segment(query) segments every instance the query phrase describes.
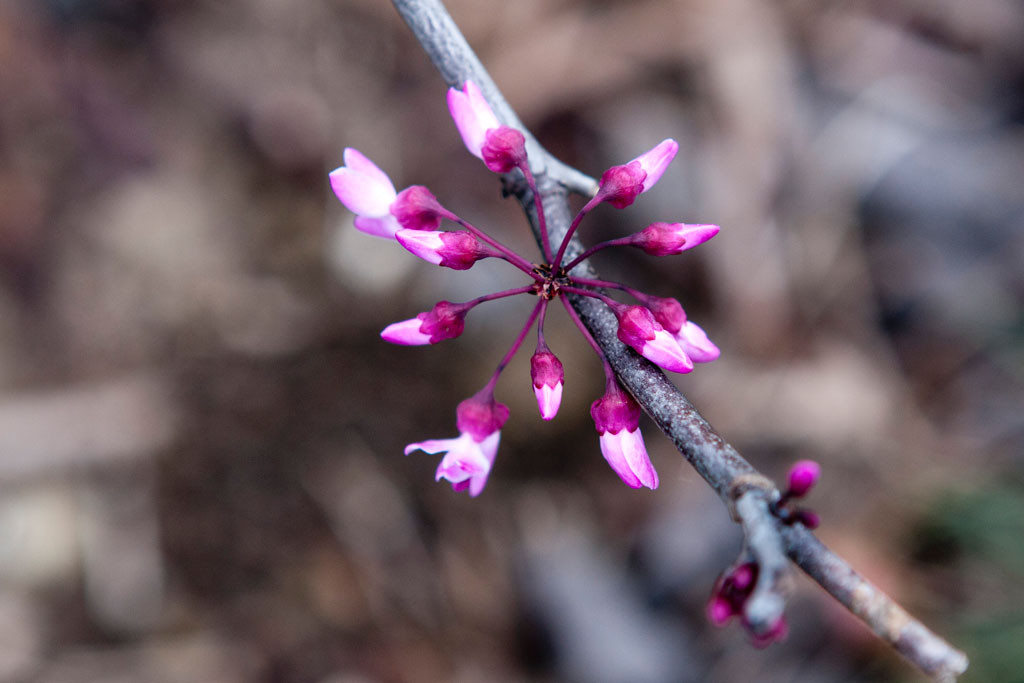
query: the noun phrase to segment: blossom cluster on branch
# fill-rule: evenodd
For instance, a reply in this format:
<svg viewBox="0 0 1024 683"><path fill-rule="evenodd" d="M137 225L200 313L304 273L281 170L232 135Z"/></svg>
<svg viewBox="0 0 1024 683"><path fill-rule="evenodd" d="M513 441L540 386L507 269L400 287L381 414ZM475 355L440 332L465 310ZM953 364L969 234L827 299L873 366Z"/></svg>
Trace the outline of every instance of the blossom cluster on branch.
<svg viewBox="0 0 1024 683"><path fill-rule="evenodd" d="M495 173L521 172L533 194L542 236L542 263L534 263L442 205L426 187L415 185L398 192L388 176L355 148L344 151L345 165L330 173L331 186L342 203L356 215L355 228L371 235L395 240L410 252L433 264L457 270L469 269L481 259L499 258L513 265L529 277L528 285L484 295L465 302L442 301L413 318L387 326L380 335L387 341L403 345L433 344L462 335L467 313L482 303L517 295L536 296L537 302L524 325L486 385L456 408L459 437L409 443L404 452L445 453L436 471L436 480L447 479L457 491L467 490L472 497L481 494L493 466L508 408L495 400L494 389L502 372L537 323L537 342L531 361L531 379L542 419L551 420L559 410L564 382L563 366L544 340L544 323L549 303L558 299L601 360L606 374L606 392L590 407L604 458L628 486L656 488L659 482L639 429L641 408L619 382L604 353L563 296L568 293L597 298L610 308L618 320L618 338L637 352L666 370L681 373L692 372L695 362L709 362L719 357L719 350L675 299L650 295L616 282L586 279L572 275L573 269L596 252L615 247L633 247L655 256L675 255L705 242L720 231L717 225L657 222L632 235L595 244L575 258L566 258L566 249L582 220L603 202L624 209L656 184L678 151L677 143L669 138L627 163L611 167L602 174L596 195L579 211L557 249L550 244L540 199L529 163L523 133L500 124L477 85L468 80L462 89L448 90L448 108L467 149ZM606 290L618 290L631 296L636 303L624 304L608 296ZM440 230L446 220L461 229Z"/></svg>

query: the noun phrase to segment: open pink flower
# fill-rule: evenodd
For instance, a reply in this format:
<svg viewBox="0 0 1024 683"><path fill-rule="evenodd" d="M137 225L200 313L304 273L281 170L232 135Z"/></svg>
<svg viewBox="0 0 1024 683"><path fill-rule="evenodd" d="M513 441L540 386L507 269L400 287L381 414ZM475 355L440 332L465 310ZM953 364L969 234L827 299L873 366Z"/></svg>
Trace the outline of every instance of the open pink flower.
<svg viewBox="0 0 1024 683"><path fill-rule="evenodd" d="M659 484L658 476L648 456L639 426L640 408L634 399L622 390L611 385L605 395L592 404L591 414L600 437L600 445L603 456L612 468L629 487L634 488L645 486L651 489L657 488Z"/></svg>
<svg viewBox="0 0 1024 683"><path fill-rule="evenodd" d="M356 228L365 233L386 238L393 238L400 225L390 212L391 206L397 198L397 193L393 184L387 175L369 159L354 148L345 148L343 157L345 165L332 171L329 176L331 187L340 201L351 211L356 214L355 223Z"/></svg>
<svg viewBox="0 0 1024 683"><path fill-rule="evenodd" d="M430 440L409 444L405 449L406 456L417 449L432 454L445 453L436 471L435 480L447 479L456 491L468 490L470 496L474 497L480 494L484 488L496 455L500 440L500 431L495 431L479 443L466 431L455 438Z"/></svg>
<svg viewBox="0 0 1024 683"><path fill-rule="evenodd" d="M456 438L431 440L409 444L404 451L406 455L418 449L431 454L445 452L444 456L436 471L435 480L447 479L456 491L468 490L470 496L474 497L480 494L485 486L499 446L501 428L509 416L508 407L494 400L491 386L459 404L457 411L457 424L461 434Z"/></svg>

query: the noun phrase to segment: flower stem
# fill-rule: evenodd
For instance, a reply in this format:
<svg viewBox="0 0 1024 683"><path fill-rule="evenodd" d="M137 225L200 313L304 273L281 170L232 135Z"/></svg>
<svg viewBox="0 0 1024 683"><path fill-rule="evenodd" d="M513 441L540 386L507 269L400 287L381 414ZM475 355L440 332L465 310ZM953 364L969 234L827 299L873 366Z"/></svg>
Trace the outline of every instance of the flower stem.
<svg viewBox="0 0 1024 683"><path fill-rule="evenodd" d="M526 293L530 293L534 291L534 285L526 285L521 287L496 292L478 297L468 301L463 304L467 309L472 308L482 303L508 297Z"/></svg>
<svg viewBox="0 0 1024 683"><path fill-rule="evenodd" d="M583 323L579 316L567 299L563 297L561 300L568 314L581 333L591 346L602 362L608 386L617 385L617 379L615 373L608 360L603 350Z"/></svg>
<svg viewBox="0 0 1024 683"><path fill-rule="evenodd" d="M541 299L535 306L527 320L526 323L517 336L507 353L499 363L495 372L484 389L489 388L492 393L495 386L500 375L519 349L532 327L534 322L544 308L547 300Z"/></svg>
<svg viewBox="0 0 1024 683"><path fill-rule="evenodd" d="M629 245L633 237L632 235L599 243L589 248L577 257L564 266L564 270L567 272L571 271L574 267L597 252L610 247Z"/></svg>
<svg viewBox="0 0 1024 683"><path fill-rule="evenodd" d="M558 252L552 262L556 267L560 265L565 252L572 237L579 224L585 215L604 200L598 195L587 202L573 220L561 242Z"/></svg>
<svg viewBox="0 0 1024 683"><path fill-rule="evenodd" d="M528 162L524 161L520 167L526 179L529 188L534 198L534 203L536 208L539 231L541 235L543 256L549 264L552 260L552 256L550 244L550 239L547 228L541 196L537 189L536 183Z"/></svg>

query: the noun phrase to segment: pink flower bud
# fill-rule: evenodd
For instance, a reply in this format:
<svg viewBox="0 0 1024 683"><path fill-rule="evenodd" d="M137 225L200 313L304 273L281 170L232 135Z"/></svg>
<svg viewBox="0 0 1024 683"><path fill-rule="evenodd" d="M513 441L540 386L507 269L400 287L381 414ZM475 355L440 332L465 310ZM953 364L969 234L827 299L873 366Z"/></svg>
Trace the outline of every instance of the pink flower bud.
<svg viewBox="0 0 1024 683"><path fill-rule="evenodd" d="M466 147L471 153L479 158L484 159L482 150L486 142L486 131L498 128L500 124L479 88L473 81L466 81L463 91L453 88L448 89L447 101L450 113L463 140Z"/></svg>
<svg viewBox="0 0 1024 683"><path fill-rule="evenodd" d="M421 313L415 318L392 324L382 331L381 337L389 342L402 345L416 345L435 344L443 340L459 337L464 329L464 318L469 309L462 304L454 304L445 300L436 304L431 311Z"/></svg>
<svg viewBox="0 0 1024 683"><path fill-rule="evenodd" d="M758 568L756 564L749 562L736 567L730 574L727 580L731 582L731 586L737 591L748 594L753 590Z"/></svg>
<svg viewBox="0 0 1024 683"><path fill-rule="evenodd" d="M539 351L531 357L531 377L542 420L552 420L557 413L560 406L564 382L564 372L562 364L556 356L549 351Z"/></svg>
<svg viewBox="0 0 1024 683"><path fill-rule="evenodd" d="M809 460L803 460L795 463L791 468L788 475L788 484L789 488L787 493L791 497L801 497L807 494L815 484L820 475L820 466L815 461Z"/></svg>
<svg viewBox="0 0 1024 683"><path fill-rule="evenodd" d="M632 204L638 195L643 192L644 179L646 175L639 162L633 161L626 165L614 166L605 171L600 179L597 197L610 203L617 208L624 208Z"/></svg>
<svg viewBox="0 0 1024 683"><path fill-rule="evenodd" d="M357 150L347 147L344 152L345 165L332 171L329 176L331 187L340 201L351 211L357 215L355 222L356 228L371 235L388 238L392 237L399 226L390 213L390 208L397 195L393 184L386 174L371 161Z"/></svg>
<svg viewBox="0 0 1024 683"><path fill-rule="evenodd" d="M674 255L703 243L716 235L720 229L718 225L691 225L680 223L671 223L657 222L650 225L642 231L632 236L629 244L642 250L651 255L658 256Z"/></svg>
<svg viewBox="0 0 1024 683"><path fill-rule="evenodd" d="M651 489L656 489L659 483L657 474L648 456L639 427L640 408L633 398L620 389L612 388L603 396L591 405L591 414L600 437L600 444L603 456L612 468L629 487L634 488L645 486Z"/></svg>
<svg viewBox="0 0 1024 683"><path fill-rule="evenodd" d="M507 173L516 168L522 168L526 163L527 158L525 146L525 138L521 131L505 126L500 127L486 131L484 144L481 151L482 157L488 169L497 173Z"/></svg>
<svg viewBox="0 0 1024 683"><path fill-rule="evenodd" d="M486 248L468 231L437 231L400 229L396 234L396 238L400 244L414 254L433 264L458 270L468 270L477 261L495 254Z"/></svg>
<svg viewBox="0 0 1024 683"><path fill-rule="evenodd" d="M396 199L390 208L390 212L402 227L411 230L436 230L440 225L442 219L452 216L438 201L427 187L416 185L407 188L398 194Z"/></svg>
<svg viewBox="0 0 1024 683"><path fill-rule="evenodd" d="M645 296L642 300L654 316L656 321L671 334L676 335L687 321L687 316L679 301L673 298L666 298L651 296Z"/></svg>
<svg viewBox="0 0 1024 683"><path fill-rule="evenodd" d="M793 515L794 521L798 521L809 529L816 529L820 523L820 519L817 513L806 509L798 509Z"/></svg>
<svg viewBox="0 0 1024 683"><path fill-rule="evenodd" d="M710 621L717 626L722 626L726 624L735 613L729 601L722 597L713 595L707 606L707 614Z"/></svg>
<svg viewBox="0 0 1024 683"><path fill-rule="evenodd" d="M612 310L618 318L618 338L650 361L668 370L680 373L687 373L693 370L693 364L672 335L659 324L650 310L642 306L623 306Z"/></svg>

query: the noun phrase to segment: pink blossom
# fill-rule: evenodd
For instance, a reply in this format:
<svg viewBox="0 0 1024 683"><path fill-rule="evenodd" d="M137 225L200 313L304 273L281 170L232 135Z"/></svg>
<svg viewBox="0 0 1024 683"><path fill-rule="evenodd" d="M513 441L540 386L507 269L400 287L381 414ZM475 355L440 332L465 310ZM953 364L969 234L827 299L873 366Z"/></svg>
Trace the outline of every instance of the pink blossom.
<svg viewBox="0 0 1024 683"><path fill-rule="evenodd" d="M677 342L675 337L662 327L655 319L651 311L643 306L622 306L612 310L618 318L618 338L650 361L668 370L680 373L687 373L693 370L693 363Z"/></svg>
<svg viewBox="0 0 1024 683"><path fill-rule="evenodd" d="M395 187L387 175L364 155L354 148L345 148L343 157L345 165L332 171L329 176L332 189L341 202L351 211L356 214L355 223L356 228L368 234L388 238L392 238L400 225L390 213L391 206L397 197Z"/></svg>
<svg viewBox="0 0 1024 683"><path fill-rule="evenodd" d="M447 97L449 111L468 150L477 157L483 159L483 148L486 142L486 134L488 130L499 128L500 124L479 88L473 81L466 81L463 91L450 87Z"/></svg>
<svg viewBox="0 0 1024 683"><path fill-rule="evenodd" d="M406 456L417 449L432 454L445 453L436 471L435 480L447 479L456 491L468 490L470 496L474 497L480 494L484 488L496 455L500 439L500 431L495 431L482 441L476 441L470 433L464 432L455 438L430 440L409 444L405 449Z"/></svg>
<svg viewBox="0 0 1024 683"><path fill-rule="evenodd" d="M642 250L651 255L658 256L675 255L707 241L716 235L720 229L718 225L713 225L655 222L632 237L629 244Z"/></svg>
<svg viewBox="0 0 1024 683"><path fill-rule="evenodd" d="M443 340L459 337L464 329L464 318L469 309L463 305L443 301L437 303L431 311L420 313L414 318L389 325L381 333L382 338L392 343L402 345L418 345L435 344Z"/></svg>
<svg viewBox="0 0 1024 683"><path fill-rule="evenodd" d="M468 490L470 496L474 497L480 494L485 486L496 455L500 440L500 430L509 416L508 407L494 400L491 387L487 387L476 395L460 403L457 409L457 424L460 434L457 438L431 440L409 444L405 449L406 456L417 449L434 454L444 452L445 454L436 471L435 480L447 479L456 491Z"/></svg>
<svg viewBox="0 0 1024 683"><path fill-rule="evenodd" d="M610 387L604 396L593 403L591 407L591 414L600 438L600 445L603 456L612 468L629 487L634 488L645 486L651 489L657 488L659 483L657 474L648 456L639 427L640 407L633 398L617 387Z"/></svg>
<svg viewBox="0 0 1024 683"><path fill-rule="evenodd" d="M400 229L396 234L396 239L410 252L431 263L457 270L467 270L478 260L496 255L493 251L483 246L470 231L429 231Z"/></svg>
<svg viewBox="0 0 1024 683"><path fill-rule="evenodd" d="M531 378L541 417L545 420L550 420L554 418L560 406L564 382L564 372L562 364L556 356L549 351L539 351L531 357Z"/></svg>

